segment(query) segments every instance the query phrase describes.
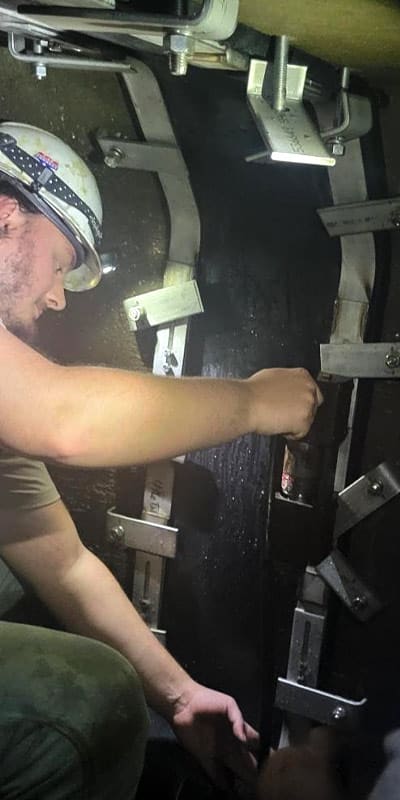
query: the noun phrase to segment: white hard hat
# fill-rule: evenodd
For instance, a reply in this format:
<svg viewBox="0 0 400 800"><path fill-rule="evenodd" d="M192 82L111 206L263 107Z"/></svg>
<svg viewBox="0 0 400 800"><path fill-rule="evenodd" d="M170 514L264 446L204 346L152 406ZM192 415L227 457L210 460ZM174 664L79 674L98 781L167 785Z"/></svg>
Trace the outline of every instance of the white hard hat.
<svg viewBox="0 0 400 800"><path fill-rule="evenodd" d="M102 268L97 248L101 240L102 208L101 199L95 178L83 160L63 141L51 133L30 125L11 122L0 124L0 180L2 176L15 187L63 232L73 245L77 254L76 268L68 273L65 280L65 288L74 291L82 291L96 286L101 278Z"/></svg>

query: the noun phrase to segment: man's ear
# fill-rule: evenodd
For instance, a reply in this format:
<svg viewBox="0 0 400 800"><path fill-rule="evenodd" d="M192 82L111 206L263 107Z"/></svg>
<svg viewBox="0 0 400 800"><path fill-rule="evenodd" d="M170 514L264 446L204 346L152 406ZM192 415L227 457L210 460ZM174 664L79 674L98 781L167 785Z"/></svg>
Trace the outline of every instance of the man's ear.
<svg viewBox="0 0 400 800"><path fill-rule="evenodd" d="M0 226L4 227L3 226L9 222L12 216L19 208L18 201L14 198L4 195L0 195Z"/></svg>

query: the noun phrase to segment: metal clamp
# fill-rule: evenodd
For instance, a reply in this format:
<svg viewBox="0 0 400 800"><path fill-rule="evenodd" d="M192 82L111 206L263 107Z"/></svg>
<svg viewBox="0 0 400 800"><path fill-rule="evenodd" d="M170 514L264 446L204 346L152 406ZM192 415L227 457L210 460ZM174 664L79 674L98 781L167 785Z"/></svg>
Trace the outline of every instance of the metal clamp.
<svg viewBox="0 0 400 800"><path fill-rule="evenodd" d="M106 527L107 537L111 542L117 542L125 547L130 548L166 558L174 558L176 554L176 548L178 529L173 527L130 517L115 513L114 507L107 511Z"/></svg>
<svg viewBox="0 0 400 800"><path fill-rule="evenodd" d="M335 523L334 538L335 543L347 531L374 512L400 493L400 468L389 463L384 462L374 468L341 491L338 496L338 504Z"/></svg>
<svg viewBox="0 0 400 800"><path fill-rule="evenodd" d="M360 701L354 701L310 687L299 684L283 678L278 678L275 700L275 705L283 711L325 724L346 729L354 729L360 725L361 715L367 702L365 698Z"/></svg>
<svg viewBox="0 0 400 800"><path fill-rule="evenodd" d="M117 36L117 43L125 45L127 49L136 49L140 42L168 53L171 73L175 75L185 75L188 63L228 69L247 69L248 58L221 43L233 34L237 25L239 5L239 0L203 0L196 14L188 16L176 16L153 13L145 14L131 10L90 8L53 8L45 9L32 7L27 14L17 13L11 9L6 9L5 27L14 33L21 32L26 35L54 38L71 31L111 39ZM65 66L85 68L80 58L66 59L61 56ZM51 59L50 66L62 66ZM14 57L18 57L15 52L10 52Z"/></svg>
<svg viewBox="0 0 400 800"><path fill-rule="evenodd" d="M318 214L330 237L351 235L359 233L395 229L400 230L400 196L386 199L338 205L317 209Z"/></svg>
<svg viewBox="0 0 400 800"><path fill-rule="evenodd" d="M193 280L163 288L129 298L124 301L124 308L128 318L130 329L136 331L145 328L162 325L189 317L204 311L196 280Z"/></svg>
<svg viewBox="0 0 400 800"><path fill-rule="evenodd" d="M335 593L355 617L363 622L367 621L379 611L381 610L382 604L378 597L360 579L344 556L337 550L333 550L325 559L316 566L316 572Z"/></svg>
<svg viewBox="0 0 400 800"><path fill-rule="evenodd" d="M112 508L107 511L106 527L108 540L112 543L135 550L134 571L132 593L132 602L147 624L161 642L165 645L166 641L166 631L160 628L160 617L162 593L164 583L166 559L175 558L177 541L178 529L166 525L133 518L118 514Z"/></svg>
<svg viewBox="0 0 400 800"><path fill-rule="evenodd" d="M326 166L334 166L335 158L328 153L317 129L308 115L302 101L308 67L286 64L286 70L281 70L281 85L283 80L286 84L278 86L277 72L273 63L251 59L247 87L247 95L251 111L261 136L265 142L269 156L272 161L279 161Z"/></svg>
<svg viewBox="0 0 400 800"><path fill-rule="evenodd" d="M328 374L352 378L400 378L400 345L397 341L393 343L356 343L324 344L320 345L321 372Z"/></svg>
<svg viewBox="0 0 400 800"><path fill-rule="evenodd" d="M36 79L41 80L47 76L47 67L81 69L110 72L122 72L131 71L133 66L128 62L106 61L93 58L86 58L79 56L69 56L49 51L49 40L42 38L34 41L33 49L32 53L26 50L26 41L25 36L12 32L8 33L8 49L10 54L14 59L34 66Z"/></svg>

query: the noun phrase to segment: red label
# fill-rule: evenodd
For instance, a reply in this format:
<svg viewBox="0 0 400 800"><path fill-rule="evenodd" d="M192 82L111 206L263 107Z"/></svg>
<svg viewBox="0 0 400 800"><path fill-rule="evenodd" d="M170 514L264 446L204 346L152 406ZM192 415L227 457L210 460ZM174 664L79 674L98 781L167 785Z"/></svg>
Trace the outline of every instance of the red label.
<svg viewBox="0 0 400 800"><path fill-rule="evenodd" d="M35 158L41 162L44 165L55 171L59 168L59 163L53 159L48 155L47 154L42 152L38 152L35 156Z"/></svg>

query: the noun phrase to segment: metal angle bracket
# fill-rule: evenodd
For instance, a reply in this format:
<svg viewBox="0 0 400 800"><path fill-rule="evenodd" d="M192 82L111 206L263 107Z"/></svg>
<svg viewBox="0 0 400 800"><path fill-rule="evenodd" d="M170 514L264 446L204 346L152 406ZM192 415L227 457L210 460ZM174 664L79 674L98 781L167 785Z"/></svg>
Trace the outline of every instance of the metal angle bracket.
<svg viewBox="0 0 400 800"><path fill-rule="evenodd" d="M382 463L361 477L341 491L338 496L338 504L334 532L334 539L335 543L347 531L374 512L400 493L400 468L387 462Z"/></svg>
<svg viewBox="0 0 400 800"><path fill-rule="evenodd" d="M112 507L107 512L106 528L108 540L114 544L133 549L135 554L132 594L132 602L146 623L164 646L166 642L166 631L161 629L159 625L162 595L164 583L166 559L175 557L178 529L166 525L129 517L116 513Z"/></svg>
<svg viewBox="0 0 400 800"><path fill-rule="evenodd" d="M134 331L181 320L204 311L197 283L195 279L128 298L124 302L124 308L128 318L130 329Z"/></svg>
<svg viewBox="0 0 400 800"><path fill-rule="evenodd" d="M278 678L275 700L275 705L283 711L325 724L334 726L343 729L354 729L360 725L361 716L367 702L366 697L360 701L354 701L310 687L301 685L292 681L282 678Z"/></svg>
<svg viewBox="0 0 400 800"><path fill-rule="evenodd" d="M147 521L126 516L116 513L114 507L107 511L106 525L107 537L110 542L114 543L118 543L123 546L165 558L174 558L176 554L176 550L178 529L174 527Z"/></svg>
<svg viewBox="0 0 400 800"><path fill-rule="evenodd" d="M400 229L400 197L347 204L341 204L318 209L317 212L330 237L350 235L360 233L394 229Z"/></svg>
<svg viewBox="0 0 400 800"><path fill-rule="evenodd" d="M286 98L284 110L280 111L274 110L273 103L274 64L253 58L250 63L247 88L247 95L250 108L261 136L266 144L269 156L272 161L278 161L326 166L334 166L335 158L328 153L317 129L308 115L302 101L307 71L307 67L287 64Z"/></svg>
<svg viewBox="0 0 400 800"><path fill-rule="evenodd" d="M335 549L321 562L315 567L318 574L334 592L355 617L361 621L366 622L382 608L382 604L378 597L361 580L355 572L347 560L339 551Z"/></svg>
<svg viewBox="0 0 400 800"><path fill-rule="evenodd" d="M320 344L321 371L328 374L351 378L400 378L400 342L385 343L356 343Z"/></svg>

